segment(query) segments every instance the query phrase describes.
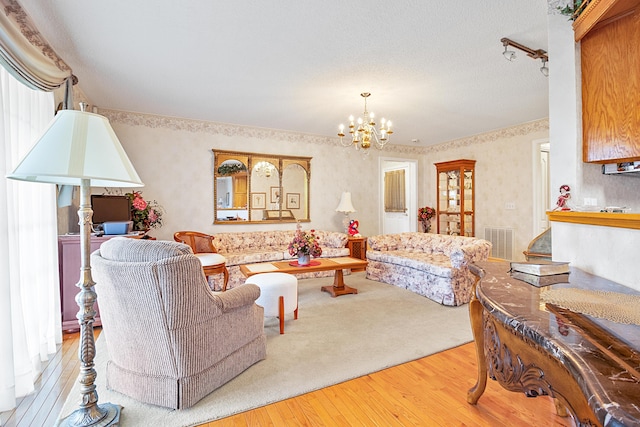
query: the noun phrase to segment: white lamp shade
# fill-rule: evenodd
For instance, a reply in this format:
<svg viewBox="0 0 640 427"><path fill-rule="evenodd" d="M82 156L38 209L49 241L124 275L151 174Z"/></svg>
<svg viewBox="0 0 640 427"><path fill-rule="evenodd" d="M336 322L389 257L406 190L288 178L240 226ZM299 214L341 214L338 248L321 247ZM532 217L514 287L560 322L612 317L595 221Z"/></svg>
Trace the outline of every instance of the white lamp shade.
<svg viewBox="0 0 640 427"><path fill-rule="evenodd" d="M337 212L341 212L346 213L356 212L355 208L353 206L351 199L351 193L349 192L343 192L341 196L340 202L337 208L336 209Z"/></svg>
<svg viewBox="0 0 640 427"><path fill-rule="evenodd" d="M139 187L144 186L105 116L77 110L60 110L44 133L14 171L6 178L36 182L52 183L66 185L80 185L82 179L88 179L91 186L114 187Z"/></svg>

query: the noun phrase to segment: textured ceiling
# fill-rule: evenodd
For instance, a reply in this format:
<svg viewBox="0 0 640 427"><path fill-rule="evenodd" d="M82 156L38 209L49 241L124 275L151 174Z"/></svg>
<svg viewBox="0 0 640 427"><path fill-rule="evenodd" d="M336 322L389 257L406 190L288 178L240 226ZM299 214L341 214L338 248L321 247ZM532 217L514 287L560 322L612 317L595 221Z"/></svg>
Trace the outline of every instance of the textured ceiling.
<svg viewBox="0 0 640 427"><path fill-rule="evenodd" d="M364 107L360 92L371 92L367 107L378 116L393 120L395 129L391 144L429 145L548 117L548 79L539 72L541 63L520 52L515 62L504 60L500 39L504 36L534 49L547 49L547 0L367 1L250 0L228 1L204 0L180 2L165 0L18 0L57 53L71 66L83 92L97 107L334 136L350 114L361 115ZM553 73L553 57L548 62Z"/></svg>

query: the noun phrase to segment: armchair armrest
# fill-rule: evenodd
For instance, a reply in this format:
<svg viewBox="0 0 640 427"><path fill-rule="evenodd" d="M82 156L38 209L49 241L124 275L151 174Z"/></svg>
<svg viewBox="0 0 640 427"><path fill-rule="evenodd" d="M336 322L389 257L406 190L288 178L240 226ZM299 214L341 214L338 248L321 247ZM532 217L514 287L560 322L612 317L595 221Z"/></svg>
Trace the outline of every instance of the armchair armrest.
<svg viewBox="0 0 640 427"><path fill-rule="evenodd" d="M260 289L258 286L251 284L245 284L243 285L215 295L220 303L219 305L223 312L227 312L240 307L253 304L260 295Z"/></svg>

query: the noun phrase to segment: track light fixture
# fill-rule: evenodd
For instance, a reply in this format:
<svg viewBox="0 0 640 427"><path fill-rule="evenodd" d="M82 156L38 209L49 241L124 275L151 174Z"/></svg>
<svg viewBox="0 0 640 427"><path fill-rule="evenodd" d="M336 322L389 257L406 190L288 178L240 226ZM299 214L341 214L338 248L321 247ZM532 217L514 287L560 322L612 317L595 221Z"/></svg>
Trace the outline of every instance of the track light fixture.
<svg viewBox="0 0 640 427"><path fill-rule="evenodd" d="M540 68L541 73L546 77L548 77L549 73L549 69L547 66L547 61L549 61L545 58L541 58L543 66Z"/></svg>
<svg viewBox="0 0 640 427"><path fill-rule="evenodd" d="M541 49L534 50L530 48L506 38L503 38L500 40L503 45L505 49L503 53L504 57L508 60L513 62L516 58L516 52L508 49L509 46L513 47L524 52L533 59L540 59L542 62L542 67L539 69L544 76L548 76L549 72L549 69L547 65L548 59L547 52Z"/></svg>
<svg viewBox="0 0 640 427"><path fill-rule="evenodd" d="M505 49L503 53L504 56L507 60L512 61L516 59L516 54L514 51L510 50L508 50L508 45L505 44Z"/></svg>

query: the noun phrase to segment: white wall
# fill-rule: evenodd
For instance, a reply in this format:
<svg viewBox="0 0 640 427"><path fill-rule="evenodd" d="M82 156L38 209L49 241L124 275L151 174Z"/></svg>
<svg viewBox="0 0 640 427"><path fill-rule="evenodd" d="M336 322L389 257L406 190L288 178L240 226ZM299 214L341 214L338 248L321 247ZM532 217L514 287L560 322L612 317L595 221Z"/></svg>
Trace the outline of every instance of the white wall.
<svg viewBox="0 0 640 427"><path fill-rule="evenodd" d="M156 199L165 209L162 228L152 231L152 235L161 239L172 239L173 232L186 229L211 233L246 230L295 229L294 223L272 224L213 225L213 148L240 151L311 157L310 208L311 223L303 223L303 227L337 231L342 230L343 214L336 212L342 191L351 191L353 203L358 211L353 217L359 220L361 233L368 236L377 233L378 215L377 157L381 152L372 152L370 156L363 156L358 152L339 146L337 140L289 132L139 114L101 109L100 114L107 116L146 187L142 188L144 198Z"/></svg>
<svg viewBox="0 0 640 427"><path fill-rule="evenodd" d="M165 209L163 227L151 232L154 237L171 240L174 231L188 229L211 233L242 230L293 229L295 224L271 224L213 225L213 148L311 157L310 223L303 223L303 227L338 231L342 229L342 214L335 212L342 191L350 191L357 211L351 218L359 220L361 235L368 236L380 233L379 157L418 159L418 206L435 206L435 162L469 158L477 160L476 201L477 211L476 224L477 236L483 236L483 226L514 227L517 236L516 255L521 258L532 236L531 141L548 137L547 121L543 120L454 141L425 149L404 146L388 147L381 151L373 150L368 157L339 145L336 139L270 130L101 109L100 114L107 116L144 183L143 196L157 200ZM76 206L61 212L61 233L67 232L66 223L77 223ZM515 202L516 210L505 210L505 202ZM63 219L66 213L71 220ZM94 193L104 192L97 188Z"/></svg>
<svg viewBox="0 0 640 427"><path fill-rule="evenodd" d="M548 138L548 124L546 119L514 127L452 142L430 149L427 154L426 187L431 205L436 207L436 169L433 163L461 159L476 160L475 179L475 196L476 216L475 223L476 237L484 238L484 227L513 228L515 233L514 260L524 260L523 252L527 249L529 243L535 236L533 232L533 158L531 146L534 140ZM507 209L506 203L513 203L516 209Z"/></svg>
<svg viewBox="0 0 640 427"><path fill-rule="evenodd" d="M550 109L551 174L552 188L566 183L571 186L572 203L582 206L585 197L596 198L599 206L627 206L636 212L640 211L640 180L633 176L606 176L601 174L599 165L582 163L582 152L580 82L580 63L579 46L574 41L574 35L571 25L564 16L551 13L549 17ZM640 231L628 229L553 222L552 227L553 259L568 261L574 266L633 288L640 290L635 263L640 245Z"/></svg>
<svg viewBox="0 0 640 427"><path fill-rule="evenodd" d="M383 151L373 150L367 157L351 148L343 148L336 139L281 131L109 110L97 111L108 118L146 186L142 190L145 198L157 200L165 209L164 225L150 234L158 238L171 240L173 231L191 229L212 233L242 230L293 229L294 224L213 225L213 148L219 149L311 157L310 223L303 223L303 227L341 231L343 215L334 211L343 191L351 191L354 205L358 211L350 217L359 220L361 235L368 236L380 233L379 158L417 159L418 195L416 206L436 206L435 162L469 158L477 160L476 226L477 236L482 237L486 226L515 228L517 238L515 252L517 259L523 259L522 253L534 235L532 231L531 142L549 137L547 120L541 120L445 143L432 147L387 146ZM59 232L78 231L77 198L72 207L59 209ZM505 202L515 202L516 210L505 209ZM104 189L94 188L93 193L102 194ZM79 97L90 103L80 92Z"/></svg>

